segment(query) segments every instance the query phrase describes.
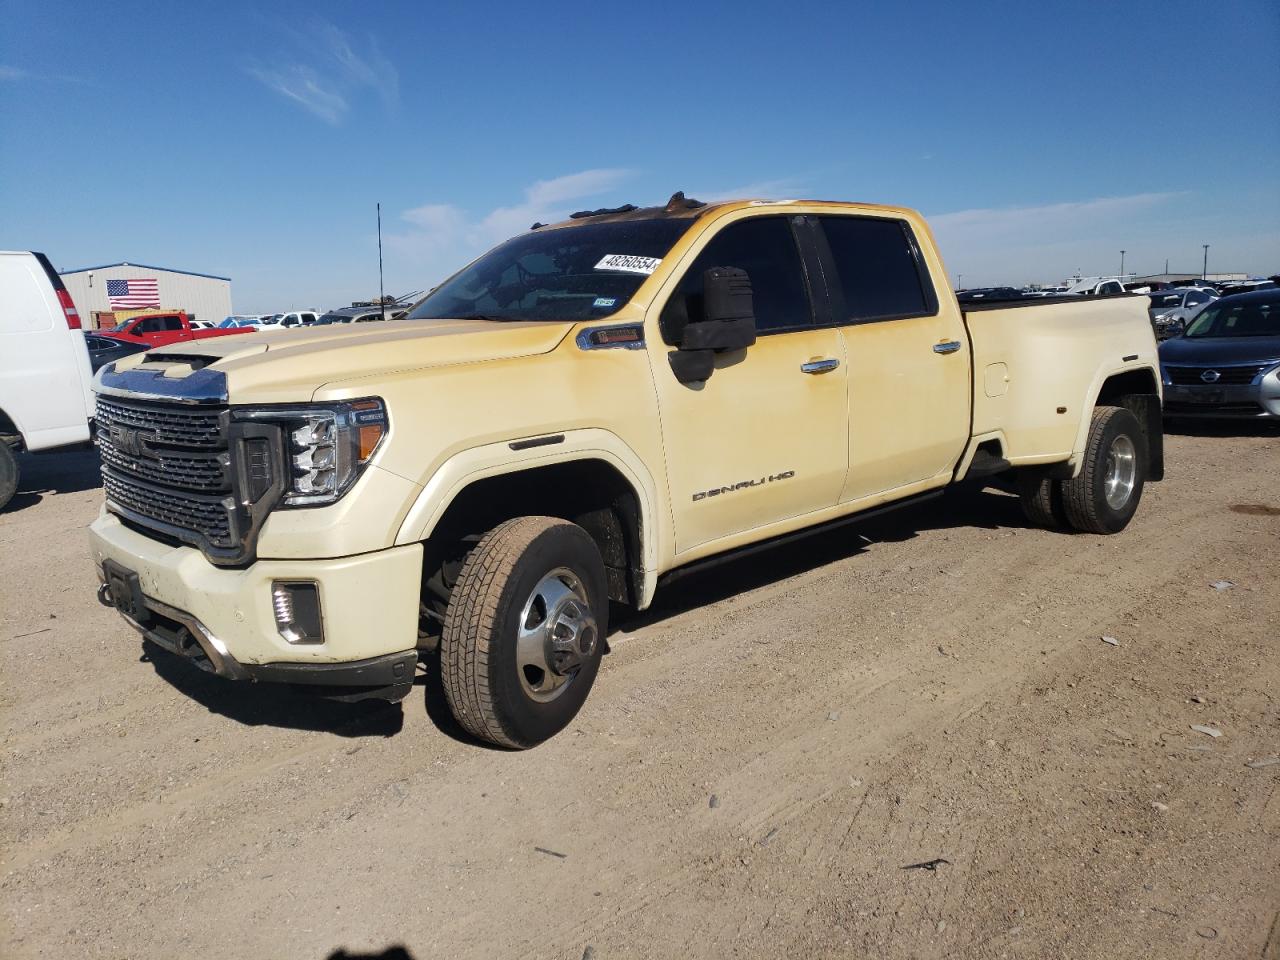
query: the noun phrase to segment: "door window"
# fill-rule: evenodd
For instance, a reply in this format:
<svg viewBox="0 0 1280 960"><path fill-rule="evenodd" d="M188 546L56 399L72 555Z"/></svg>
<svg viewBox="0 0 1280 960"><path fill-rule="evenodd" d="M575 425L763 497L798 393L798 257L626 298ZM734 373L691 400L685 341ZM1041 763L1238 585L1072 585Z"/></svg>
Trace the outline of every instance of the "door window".
<svg viewBox="0 0 1280 960"><path fill-rule="evenodd" d="M855 323L931 315L937 311L936 298L909 225L901 220L865 217L824 217L819 220L833 259L842 294L832 306L839 322Z"/></svg>
<svg viewBox="0 0 1280 960"><path fill-rule="evenodd" d="M661 322L664 342L678 346L688 315L701 315L704 271L712 267L735 267L746 271L750 277L758 334L812 326L813 316L802 263L789 220L784 217L758 217L732 224L715 235L687 270L663 312Z"/></svg>

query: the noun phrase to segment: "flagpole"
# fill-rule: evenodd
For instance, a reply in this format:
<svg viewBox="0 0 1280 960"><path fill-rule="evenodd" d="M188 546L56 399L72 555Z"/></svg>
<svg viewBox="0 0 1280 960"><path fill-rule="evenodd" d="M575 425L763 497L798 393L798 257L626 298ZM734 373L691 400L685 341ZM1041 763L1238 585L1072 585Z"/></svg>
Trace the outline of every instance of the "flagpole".
<svg viewBox="0 0 1280 960"><path fill-rule="evenodd" d="M380 201L377 204L377 223L378 245L379 271L380 306L381 318L382 322L386 320L385 305L385 297L383 283L383 264L381 234Z"/></svg>

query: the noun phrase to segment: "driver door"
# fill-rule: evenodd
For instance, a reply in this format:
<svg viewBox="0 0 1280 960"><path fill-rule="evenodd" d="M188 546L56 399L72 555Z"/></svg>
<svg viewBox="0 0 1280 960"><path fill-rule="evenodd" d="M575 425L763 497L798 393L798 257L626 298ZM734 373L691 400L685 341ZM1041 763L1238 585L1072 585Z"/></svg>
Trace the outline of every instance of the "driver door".
<svg viewBox="0 0 1280 960"><path fill-rule="evenodd" d="M680 339L679 314L664 310L658 325L661 335L647 337L658 399L678 558L690 559L759 538L739 536L835 506L845 479L848 453L847 368L843 341L837 328L816 326L811 292L792 217L773 215L736 219L694 248L658 305L684 295L686 303L699 303L704 271L713 266L745 269L751 279L757 328L755 345L717 357L714 373L705 381L682 385L672 372L669 356Z"/></svg>

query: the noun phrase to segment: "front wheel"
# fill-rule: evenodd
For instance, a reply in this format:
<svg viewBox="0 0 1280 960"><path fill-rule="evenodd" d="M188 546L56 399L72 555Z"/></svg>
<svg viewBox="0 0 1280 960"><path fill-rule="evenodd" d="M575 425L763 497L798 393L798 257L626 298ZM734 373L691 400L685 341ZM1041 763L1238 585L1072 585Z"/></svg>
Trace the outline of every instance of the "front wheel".
<svg viewBox="0 0 1280 960"><path fill-rule="evenodd" d="M441 670L446 697L454 717L473 736L508 748L529 748L555 735L573 720L588 695L598 671L607 626L608 602L604 565L595 542L580 526L550 517L522 517L503 523L487 533L468 555L450 597L441 642Z"/></svg>
<svg viewBox="0 0 1280 960"><path fill-rule="evenodd" d="M1137 419L1128 409L1120 407L1098 407L1093 413L1082 466L1078 476L1062 482L1062 500L1066 517L1071 526L1080 531L1099 534L1112 534L1124 529L1136 511L1142 495L1148 468L1147 442Z"/></svg>

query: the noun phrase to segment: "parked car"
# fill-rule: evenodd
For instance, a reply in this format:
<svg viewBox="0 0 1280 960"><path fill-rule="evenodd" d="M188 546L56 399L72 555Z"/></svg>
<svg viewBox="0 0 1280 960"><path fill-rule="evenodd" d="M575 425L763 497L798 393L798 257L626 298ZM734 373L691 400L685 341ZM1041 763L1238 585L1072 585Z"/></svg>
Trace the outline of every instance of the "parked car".
<svg viewBox="0 0 1280 960"><path fill-rule="evenodd" d="M1065 295L1076 296L1099 296L1116 295L1126 293L1122 277L1090 277L1088 278L1076 278L1074 282L1068 286Z"/></svg>
<svg viewBox="0 0 1280 960"><path fill-rule="evenodd" d="M0 509L7 505L16 491L19 478L18 451L43 452L84 443L90 439L89 422L93 411L91 391L92 371L79 314L64 284L44 254L26 251L0 251Z"/></svg>
<svg viewBox="0 0 1280 960"><path fill-rule="evenodd" d="M379 321L384 319L382 308L377 306L340 308L330 311L319 318L316 323L322 325L337 323L359 323ZM405 316L406 308L398 304L394 306L387 304L385 312L385 320L399 319Z"/></svg>
<svg viewBox="0 0 1280 960"><path fill-rule="evenodd" d="M103 366L120 358L150 349L148 344L122 340L118 338L105 336L92 332L85 332L85 340L89 353L91 368L95 374Z"/></svg>
<svg viewBox="0 0 1280 960"><path fill-rule="evenodd" d="M1209 294L1215 297L1220 295L1219 288L1214 284L1204 280L1194 280L1178 281L1168 285L1169 289L1177 289L1198 290Z"/></svg>
<svg viewBox="0 0 1280 960"><path fill-rule="evenodd" d="M1256 291L1277 289L1277 283L1272 280L1255 280L1243 281L1221 285L1221 291L1224 296Z"/></svg>
<svg viewBox="0 0 1280 960"><path fill-rule="evenodd" d="M507 241L443 282L397 324L361 323L341 337L283 337L253 356L226 342L177 349L201 356L200 370L104 370L99 379L99 436L107 451L163 424L146 463L105 459L106 509L90 528L100 596L150 640L227 678L319 685L344 697L402 698L412 691L418 658L433 655L452 714L475 738L527 748L563 730L586 700L605 652L611 601L647 608L661 582L686 569L873 511L918 502L965 478L1011 473L1033 522L1101 534L1119 533L1136 513L1145 483L1163 476L1157 352L1142 296L958 304L924 218L910 209L842 203L696 203L677 193L665 206L592 211Z"/></svg>
<svg viewBox="0 0 1280 960"><path fill-rule="evenodd" d="M230 315L213 325L218 329L228 330L241 329L249 329L256 330L261 319L260 315Z"/></svg>
<svg viewBox="0 0 1280 960"><path fill-rule="evenodd" d="M215 322L211 320L201 320L191 319L190 323L192 330L206 329L210 329L216 326Z"/></svg>
<svg viewBox="0 0 1280 960"><path fill-rule="evenodd" d="M1159 349L1165 393L1165 412L1168 416L1223 418L1280 418L1280 290L1270 289L1220 298L1204 307L1181 335L1160 344Z"/></svg>
<svg viewBox="0 0 1280 960"><path fill-rule="evenodd" d="M1150 294L1149 314L1157 340L1164 340L1181 332L1187 322L1195 316L1205 305L1214 301L1217 297L1198 288L1181 288L1168 291Z"/></svg>
<svg viewBox="0 0 1280 960"><path fill-rule="evenodd" d="M109 330L99 331L99 335L112 337L125 341L145 344L149 346L165 346L186 341L214 338L247 331L240 328L222 328L197 329L193 327L186 313L180 312L145 314L127 319Z"/></svg>
<svg viewBox="0 0 1280 960"><path fill-rule="evenodd" d="M259 329L263 330L292 328L313 325L317 320L317 312L313 310L305 311L295 311L273 314L262 318L259 323Z"/></svg>

